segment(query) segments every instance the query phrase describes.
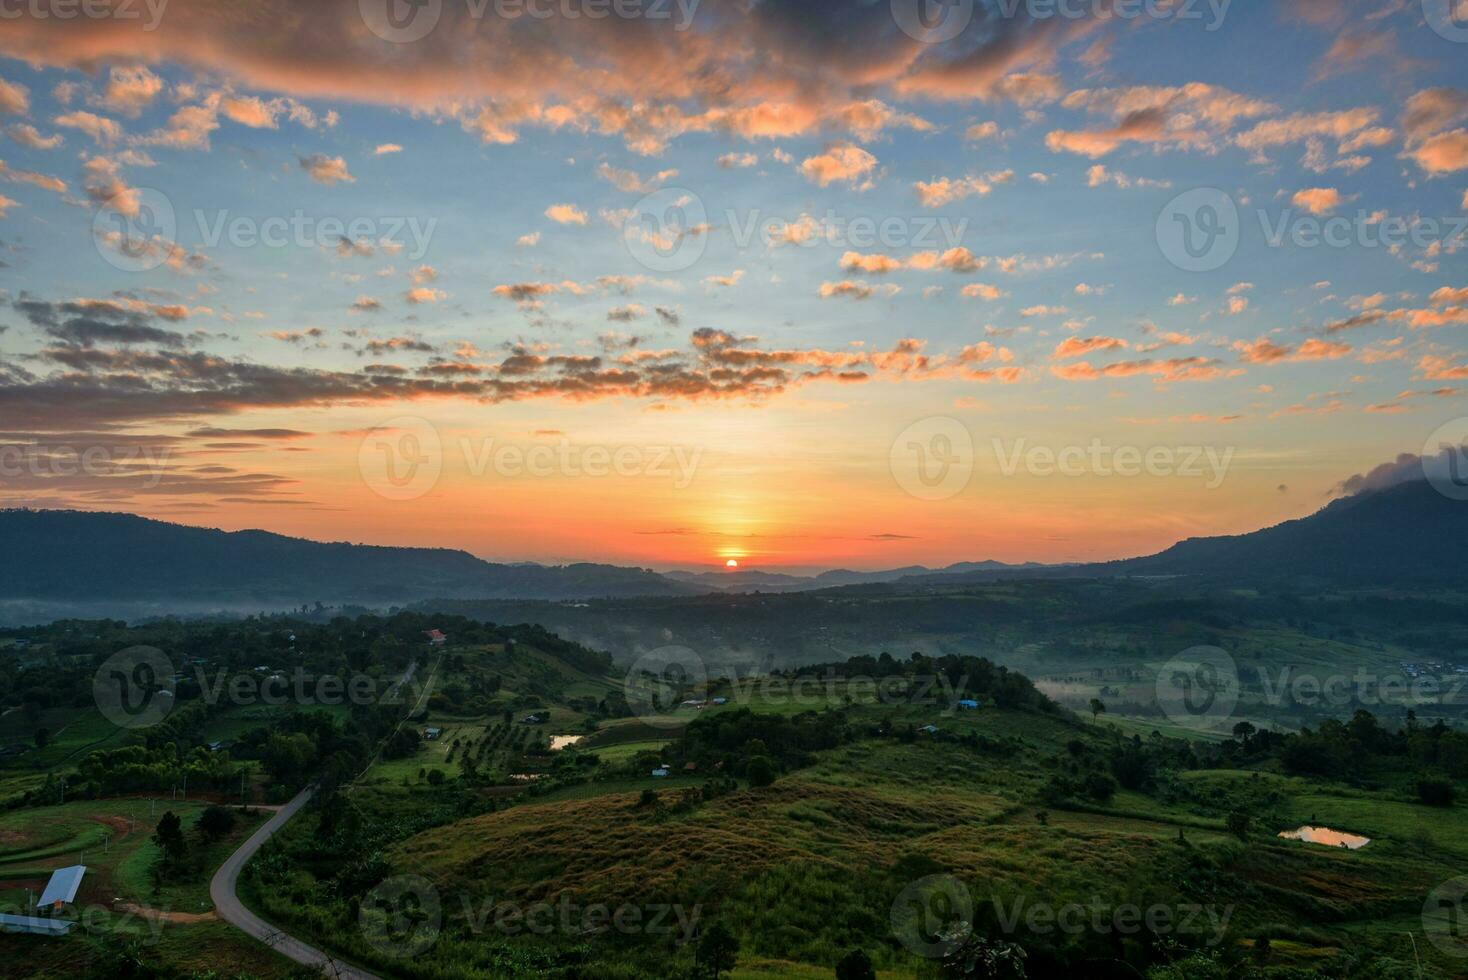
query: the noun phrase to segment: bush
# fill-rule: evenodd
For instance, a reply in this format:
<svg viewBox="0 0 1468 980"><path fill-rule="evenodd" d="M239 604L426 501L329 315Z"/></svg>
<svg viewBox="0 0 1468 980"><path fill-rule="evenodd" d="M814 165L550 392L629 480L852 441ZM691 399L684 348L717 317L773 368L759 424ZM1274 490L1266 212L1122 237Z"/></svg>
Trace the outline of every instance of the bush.
<svg viewBox="0 0 1468 980"><path fill-rule="evenodd" d="M233 830L236 824L235 814L230 809L216 805L210 805L201 815L198 822L199 829L211 840L217 840L223 837Z"/></svg>
<svg viewBox="0 0 1468 980"><path fill-rule="evenodd" d="M1417 785L1417 790L1420 802L1429 806L1446 807L1452 805L1454 800L1454 788L1451 782L1443 779L1429 778L1420 780Z"/></svg>
<svg viewBox="0 0 1468 980"><path fill-rule="evenodd" d="M775 780L775 770L770 760L763 756L756 756L749 761L746 770L746 776L751 787L762 787L770 785Z"/></svg>
<svg viewBox="0 0 1468 980"><path fill-rule="evenodd" d="M862 949L852 949L838 963L835 970L836 980L876 980L876 974L871 961L867 954Z"/></svg>

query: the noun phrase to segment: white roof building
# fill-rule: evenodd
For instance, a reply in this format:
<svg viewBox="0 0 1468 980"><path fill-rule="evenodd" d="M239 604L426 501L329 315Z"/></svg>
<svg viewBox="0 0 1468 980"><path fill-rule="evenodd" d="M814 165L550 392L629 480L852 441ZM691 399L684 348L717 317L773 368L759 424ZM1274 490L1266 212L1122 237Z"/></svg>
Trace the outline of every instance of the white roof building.
<svg viewBox="0 0 1468 980"><path fill-rule="evenodd" d="M56 870L52 875L39 901L39 907L55 907L74 903L78 889L87 870L85 866L78 865Z"/></svg>
<svg viewBox="0 0 1468 980"><path fill-rule="evenodd" d="M13 932L40 935L66 935L76 925L73 921L65 919L46 918L8 914L0 914L0 932Z"/></svg>

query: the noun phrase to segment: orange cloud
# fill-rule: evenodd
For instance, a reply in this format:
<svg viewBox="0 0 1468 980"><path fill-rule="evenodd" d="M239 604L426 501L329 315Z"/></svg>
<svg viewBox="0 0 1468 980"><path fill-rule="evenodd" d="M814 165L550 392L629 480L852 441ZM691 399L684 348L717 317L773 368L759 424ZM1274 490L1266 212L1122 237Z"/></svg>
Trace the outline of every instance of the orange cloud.
<svg viewBox="0 0 1468 980"><path fill-rule="evenodd" d="M1314 215L1324 215L1332 213L1340 206L1342 199L1339 191L1334 188L1317 188L1306 188L1295 193L1292 198L1292 203Z"/></svg>
<svg viewBox="0 0 1468 980"><path fill-rule="evenodd" d="M867 151L850 143L835 143L828 146L822 154L805 159L800 166L800 172L823 188L838 182L847 183L858 189L865 189L873 184L871 175L877 164L877 158Z"/></svg>
<svg viewBox="0 0 1468 980"><path fill-rule="evenodd" d="M1125 340L1115 338L1098 336L1089 338L1069 337L1056 346L1052 354L1052 360L1063 360L1086 355L1095 352L1123 349L1129 346Z"/></svg>

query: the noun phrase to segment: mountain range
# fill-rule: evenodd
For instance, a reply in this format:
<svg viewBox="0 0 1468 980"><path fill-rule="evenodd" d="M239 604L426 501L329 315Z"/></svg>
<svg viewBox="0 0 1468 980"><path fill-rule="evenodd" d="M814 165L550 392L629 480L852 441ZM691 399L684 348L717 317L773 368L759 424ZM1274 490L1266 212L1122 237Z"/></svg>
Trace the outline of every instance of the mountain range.
<svg viewBox="0 0 1468 980"><path fill-rule="evenodd" d="M311 603L389 606L431 599L490 599L565 600L685 596L716 592L791 592L890 584L902 587L949 586L1008 577L1191 577L1212 583L1430 587L1462 583L1468 576L1456 544L1468 539L1468 505L1442 495L1428 481L1415 481L1338 499L1311 516L1241 535L1187 539L1155 555L1092 565L1007 565L997 562L965 562L938 569L915 566L872 572L836 570L807 577L755 570L658 573L648 569L586 563L561 566L491 563L459 550L316 542L255 530L231 532L173 524L120 513L0 510L0 535L8 560L0 564L0 622L31 621L60 613L124 616L211 611L274 611Z"/></svg>

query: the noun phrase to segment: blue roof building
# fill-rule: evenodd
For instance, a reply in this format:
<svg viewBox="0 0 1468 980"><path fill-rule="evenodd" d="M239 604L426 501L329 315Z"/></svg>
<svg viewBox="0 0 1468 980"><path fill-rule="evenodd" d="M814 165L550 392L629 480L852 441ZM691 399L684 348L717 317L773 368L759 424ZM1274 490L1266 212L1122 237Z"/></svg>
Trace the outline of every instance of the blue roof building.
<svg viewBox="0 0 1468 980"><path fill-rule="evenodd" d="M41 908L60 908L74 903L78 889L87 870L85 866L78 865L56 870L52 875L38 903Z"/></svg>

